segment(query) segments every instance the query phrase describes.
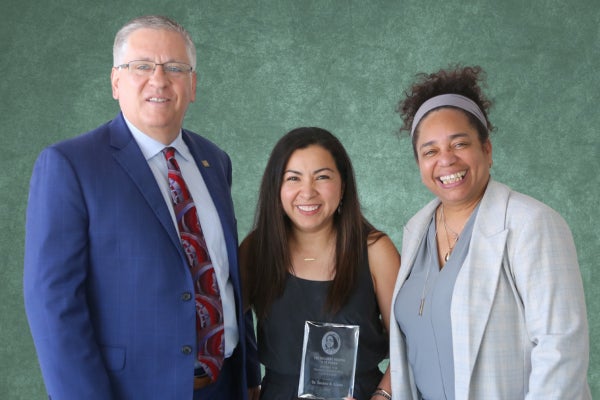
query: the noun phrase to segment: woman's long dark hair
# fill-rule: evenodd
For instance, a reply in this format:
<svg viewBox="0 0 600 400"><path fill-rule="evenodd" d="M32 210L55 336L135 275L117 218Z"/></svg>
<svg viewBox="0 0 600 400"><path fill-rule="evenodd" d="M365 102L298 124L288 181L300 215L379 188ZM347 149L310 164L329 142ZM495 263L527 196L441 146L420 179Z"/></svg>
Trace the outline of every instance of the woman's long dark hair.
<svg viewBox="0 0 600 400"><path fill-rule="evenodd" d="M375 230L362 214L359 201L353 168L347 153L339 140L327 130L315 127L303 127L292 130L281 138L274 147L267 164L261 184L253 231L248 235L246 250L239 255L242 268L244 299L245 304L254 308L258 318L265 318L270 306L283 292L288 273L292 267L289 244L289 234L292 223L283 210L280 195L285 168L293 152L314 145L322 147L332 155L342 180L343 193L340 212L334 213L334 229L336 233L335 258L335 276L328 295L326 310L332 313L337 312L348 299L356 284L359 265L366 258L366 241L370 234L377 233L375 240L384 235Z"/></svg>

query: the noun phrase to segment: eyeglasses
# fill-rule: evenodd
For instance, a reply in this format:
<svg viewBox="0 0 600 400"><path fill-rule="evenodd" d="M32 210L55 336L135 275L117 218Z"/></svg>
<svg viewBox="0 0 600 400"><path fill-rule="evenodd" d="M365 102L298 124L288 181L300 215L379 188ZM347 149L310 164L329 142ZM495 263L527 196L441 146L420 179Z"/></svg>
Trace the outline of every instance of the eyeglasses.
<svg viewBox="0 0 600 400"><path fill-rule="evenodd" d="M157 66L162 66L164 73L171 77L181 77L193 70L193 68L189 65L184 63L176 62L156 63L151 61L141 60L135 60L128 63L115 66L119 69L128 68L131 73L141 77L148 77L153 74Z"/></svg>

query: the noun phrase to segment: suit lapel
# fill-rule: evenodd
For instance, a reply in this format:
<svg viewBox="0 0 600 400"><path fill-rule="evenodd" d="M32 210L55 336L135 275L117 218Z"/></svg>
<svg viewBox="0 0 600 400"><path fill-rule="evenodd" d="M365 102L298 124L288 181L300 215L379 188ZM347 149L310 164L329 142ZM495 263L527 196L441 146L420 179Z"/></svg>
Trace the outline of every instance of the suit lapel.
<svg viewBox="0 0 600 400"><path fill-rule="evenodd" d="M113 156L131 178L165 230L166 230L174 245L182 252L181 247L180 239L173 223L172 217L154 176L147 163L139 147L131 134L124 121L121 114L110 123L111 146L115 149Z"/></svg>
<svg viewBox="0 0 600 400"><path fill-rule="evenodd" d="M508 232L504 226L508 193L497 183L490 181L480 206L474 225L469 251L456 281L451 306L455 376L455 390L456 398L469 398L469 390L473 371L485 330L493 304L502 267L502 263Z"/></svg>
<svg viewBox="0 0 600 400"><path fill-rule="evenodd" d="M222 160L215 159L214 155L207 152L194 141L190 139L188 133L184 130L183 137L198 167L221 220L224 230L229 228L226 223L232 217L233 213L230 205L231 201L228 196L228 190L223 189L228 187L229 182L224 182L223 179L227 172L223 170Z"/></svg>
<svg viewBox="0 0 600 400"><path fill-rule="evenodd" d="M224 164L223 158L216 158L216 154L211 151L209 152L195 140L192 139L190 134L184 130L183 137L197 165L217 211L222 227L227 249L229 264L229 272L232 277L231 281L237 290L241 290L239 284L237 265L237 229L232 202L229 190L230 181L231 179L229 166Z"/></svg>

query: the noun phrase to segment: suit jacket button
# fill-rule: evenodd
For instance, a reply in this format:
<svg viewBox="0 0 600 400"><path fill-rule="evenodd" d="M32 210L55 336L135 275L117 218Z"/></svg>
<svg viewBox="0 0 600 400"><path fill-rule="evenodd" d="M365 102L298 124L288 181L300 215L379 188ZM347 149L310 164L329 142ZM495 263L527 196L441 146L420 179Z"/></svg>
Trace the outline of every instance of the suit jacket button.
<svg viewBox="0 0 600 400"><path fill-rule="evenodd" d="M181 348L181 352L186 355L190 355L192 352L192 347L187 345L186 345Z"/></svg>
<svg viewBox="0 0 600 400"><path fill-rule="evenodd" d="M192 298L192 294L189 292L185 292L181 295L181 299L184 301L190 301Z"/></svg>

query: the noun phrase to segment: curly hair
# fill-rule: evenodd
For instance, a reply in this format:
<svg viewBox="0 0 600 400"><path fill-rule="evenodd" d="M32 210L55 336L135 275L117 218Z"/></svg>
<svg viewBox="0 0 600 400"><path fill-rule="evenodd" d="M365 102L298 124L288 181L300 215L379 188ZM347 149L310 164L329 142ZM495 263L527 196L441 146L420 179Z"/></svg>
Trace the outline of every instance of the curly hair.
<svg viewBox="0 0 600 400"><path fill-rule="evenodd" d="M420 73L416 75L417 79L409 89L404 92L405 96L399 103L396 110L404 121L399 133L405 131L410 134L415 114L424 102L433 97L444 94L457 94L467 97L476 103L483 113L487 122L487 126L483 126L476 117L469 113L465 112L472 125L477 128L481 144L488 140L489 134L494 128L488 119L488 112L493 103L483 94L482 89L485 85L485 71L479 66L464 66L456 65L430 74ZM412 138L413 151L417 159L417 155L415 146L418 138L418 128Z"/></svg>

